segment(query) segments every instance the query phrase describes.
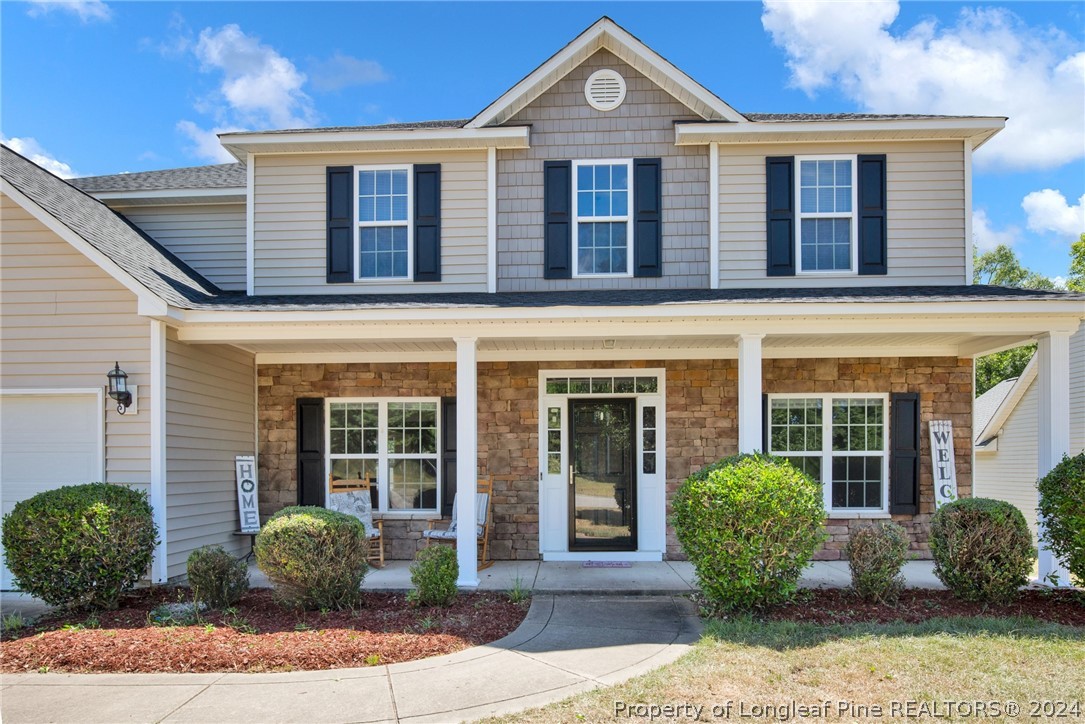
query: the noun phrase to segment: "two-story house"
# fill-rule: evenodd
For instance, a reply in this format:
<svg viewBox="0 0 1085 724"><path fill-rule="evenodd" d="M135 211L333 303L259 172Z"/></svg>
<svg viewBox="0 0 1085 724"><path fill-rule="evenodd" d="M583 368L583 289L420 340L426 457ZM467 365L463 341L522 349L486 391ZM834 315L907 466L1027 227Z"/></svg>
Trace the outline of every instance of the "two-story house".
<svg viewBox="0 0 1085 724"><path fill-rule="evenodd" d="M927 423L952 421L958 492L971 493L973 357L1037 339L1041 468L1067 449L1069 337L1085 315L1085 296L971 285L971 155L1004 126L1002 117L741 114L609 19L603 17L475 116L464 120L223 134L219 139L239 163L61 181L6 148L3 152L3 505L48 486L93 479L147 486L163 531L153 576L159 580L183 574L186 555L199 545L220 543L238 551L234 455L257 455L262 517L290 504L327 504L329 479L371 477L390 558L412 558L430 520L450 516L457 483L494 475L492 553L502 559L655 561L682 556L667 518L670 498L684 477L722 456L759 450L786 457L822 483L832 537L820 556L838 557L851 529L871 518L895 518L909 529L914 550L923 553L935 496ZM461 584L476 584L473 495L459 495ZM121 415L101 392L116 361L137 387L134 406Z"/></svg>

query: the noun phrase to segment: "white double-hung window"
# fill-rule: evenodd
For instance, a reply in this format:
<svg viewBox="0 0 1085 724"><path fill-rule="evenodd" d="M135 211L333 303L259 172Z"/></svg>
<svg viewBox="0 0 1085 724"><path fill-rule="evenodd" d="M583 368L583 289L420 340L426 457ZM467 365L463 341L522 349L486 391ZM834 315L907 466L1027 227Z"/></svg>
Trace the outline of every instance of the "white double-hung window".
<svg viewBox="0 0 1085 724"><path fill-rule="evenodd" d="M389 399L351 399L329 400L327 408L327 433L328 469L336 480L362 479L367 476L378 491L375 509L384 512L435 512L440 510L439 461L439 399L393 398Z"/></svg>
<svg viewBox="0 0 1085 724"><path fill-rule="evenodd" d="M610 160L574 161L575 193L575 222L576 260L574 276L632 276L632 256L630 245L632 238L631 190L632 160Z"/></svg>
<svg viewBox="0 0 1085 724"><path fill-rule="evenodd" d="M888 396L879 394L854 395L770 395L769 426L769 454L783 457L822 485L826 510L832 513L883 513L887 511L888 486L887 423Z"/></svg>
<svg viewBox="0 0 1085 724"><path fill-rule="evenodd" d="M856 156L796 156L798 167L796 178L798 205L798 218L796 240L799 273L853 273L857 271Z"/></svg>
<svg viewBox="0 0 1085 724"><path fill-rule="evenodd" d="M411 241L412 211L411 166L356 166L356 211L357 227L355 240L356 280L395 279L409 279L412 262L412 246Z"/></svg>

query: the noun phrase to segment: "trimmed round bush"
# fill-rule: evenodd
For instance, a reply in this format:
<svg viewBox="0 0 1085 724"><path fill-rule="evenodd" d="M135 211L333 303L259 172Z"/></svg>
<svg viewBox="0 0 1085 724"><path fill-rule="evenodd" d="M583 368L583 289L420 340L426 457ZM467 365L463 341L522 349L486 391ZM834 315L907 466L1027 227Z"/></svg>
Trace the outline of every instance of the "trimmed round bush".
<svg viewBox="0 0 1085 724"><path fill-rule="evenodd" d="M1028 526L1021 512L1009 502L983 498L965 498L944 505L932 516L929 540L937 577L957 597L966 601L1000 603L1010 602L1017 596L1019 588L1027 583L1036 555Z"/></svg>
<svg viewBox="0 0 1085 724"><path fill-rule="evenodd" d="M901 571L907 555L909 543L907 533L903 527L893 522L880 522L855 530L845 547L852 578L852 586L857 595L865 600L877 602L890 602L896 600L904 586L904 578Z"/></svg>
<svg viewBox="0 0 1085 724"><path fill-rule="evenodd" d="M1045 528L1042 538L1045 544L1064 561L1078 585L1085 586L1085 452L1073 457L1065 456L1060 463L1038 482L1039 496L1038 510Z"/></svg>
<svg viewBox="0 0 1085 724"><path fill-rule="evenodd" d="M319 507L307 506L294 506L282 509L270 518L256 538L255 553L258 566L274 584L276 592L282 603L292 608L337 610L352 607L360 601L360 587L368 569L368 540L363 523L353 516Z"/></svg>
<svg viewBox="0 0 1085 724"><path fill-rule="evenodd" d="M146 492L104 482L62 487L41 493L18 503L3 519L2 540L7 564L21 589L52 605L67 608L113 609L117 607L120 594L134 585L150 567L157 538L157 530Z"/></svg>
<svg viewBox="0 0 1085 724"><path fill-rule="evenodd" d="M195 600L215 609L227 608L237 602L249 589L248 570L245 562L237 559L220 546L204 546L193 551L187 561L187 577Z"/></svg>
<svg viewBox="0 0 1085 724"><path fill-rule="evenodd" d="M763 607L788 600L796 591L800 575L825 537L823 528L825 517L820 486L783 459L759 455L741 455L718 461L687 478L678 489L673 502L673 524L683 549L694 566L701 589L711 604L722 609L747 609Z"/></svg>
<svg viewBox="0 0 1085 724"><path fill-rule="evenodd" d="M412 584L416 587L409 595L410 600L426 606L448 606L455 600L458 592L456 584L459 571L456 550L450 546L436 545L420 550L410 568Z"/></svg>

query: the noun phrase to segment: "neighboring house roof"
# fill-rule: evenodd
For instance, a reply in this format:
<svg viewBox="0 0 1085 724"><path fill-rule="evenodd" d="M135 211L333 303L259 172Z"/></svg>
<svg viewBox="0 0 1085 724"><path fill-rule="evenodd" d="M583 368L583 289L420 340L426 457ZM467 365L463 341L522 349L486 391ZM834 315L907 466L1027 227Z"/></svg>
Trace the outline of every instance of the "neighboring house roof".
<svg viewBox="0 0 1085 724"><path fill-rule="evenodd" d="M1037 362L1035 354L1020 376L1012 380L1003 381L976 399L973 410L974 418L973 427L975 431L974 442L977 448L982 448L997 436L1037 375Z"/></svg>
<svg viewBox="0 0 1085 724"><path fill-rule="evenodd" d="M0 176L19 194L65 228L106 257L121 270L160 299L172 305L186 307L220 293L217 287L205 279L174 255L120 215L89 195L33 163L6 146L0 146ZM20 198L13 196L16 202L24 205Z"/></svg>
<svg viewBox="0 0 1085 724"><path fill-rule="evenodd" d="M243 190L246 185L246 166L241 163L231 163L150 171L86 177L70 179L68 183L87 193L131 191L238 188Z"/></svg>
<svg viewBox="0 0 1085 724"><path fill-rule="evenodd" d="M458 119L456 120L435 120L412 122L389 123L375 125L323 127L292 129L279 129L259 131L240 131L220 134L220 137L226 137L253 133L270 134L287 134L333 132L351 132L384 130L391 131L414 130L443 129L454 129L463 128L470 119Z"/></svg>

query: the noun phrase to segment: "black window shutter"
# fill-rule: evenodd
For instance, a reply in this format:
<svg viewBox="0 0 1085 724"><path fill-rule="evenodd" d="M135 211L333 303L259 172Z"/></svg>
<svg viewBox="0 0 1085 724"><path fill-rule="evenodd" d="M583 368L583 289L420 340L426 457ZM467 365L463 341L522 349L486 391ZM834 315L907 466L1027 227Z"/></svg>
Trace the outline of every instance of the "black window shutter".
<svg viewBox="0 0 1085 724"><path fill-rule="evenodd" d="M766 188L767 276L794 276L796 271L795 256L795 204L794 181L794 157L766 157Z"/></svg>
<svg viewBox="0 0 1085 724"><path fill-rule="evenodd" d="M572 178L570 161L545 161L544 166L544 279L569 279L572 275L572 255L571 242L572 220Z"/></svg>
<svg viewBox="0 0 1085 724"><path fill-rule="evenodd" d="M887 275L886 173L886 155L859 155L857 176L858 186L858 248L859 267L858 271L860 275Z"/></svg>
<svg viewBox="0 0 1085 724"><path fill-rule="evenodd" d="M436 282L441 280L441 254L440 223L441 187L441 170L439 164L414 165L414 282Z"/></svg>
<svg viewBox="0 0 1085 724"><path fill-rule="evenodd" d="M324 507L325 502L324 443L324 400L320 398L298 398L297 403L296 428L297 442L297 474L298 504L303 505Z"/></svg>
<svg viewBox="0 0 1085 724"><path fill-rule="evenodd" d="M457 484L457 431L456 424L457 406L455 397L443 397L441 401L441 445L442 499L441 515L445 517L451 516Z"/></svg>
<svg viewBox="0 0 1085 724"><path fill-rule="evenodd" d="M635 159L633 163L634 187L634 254L633 259L634 277L658 277L662 275L662 241L661 236L662 202L661 159Z"/></svg>
<svg viewBox="0 0 1085 724"><path fill-rule="evenodd" d="M919 506L920 448L920 403L918 393L896 393L891 395L890 404L890 452L889 513L917 515Z"/></svg>
<svg viewBox="0 0 1085 724"><path fill-rule="evenodd" d="M327 167L326 172L326 216L327 246L326 251L327 283L352 283L354 279L353 241L354 175L353 167Z"/></svg>
<svg viewBox="0 0 1085 724"><path fill-rule="evenodd" d="M762 432L762 447L761 452L767 456L770 452L770 436L771 426L769 397L767 393L762 393L762 400L763 427Z"/></svg>

